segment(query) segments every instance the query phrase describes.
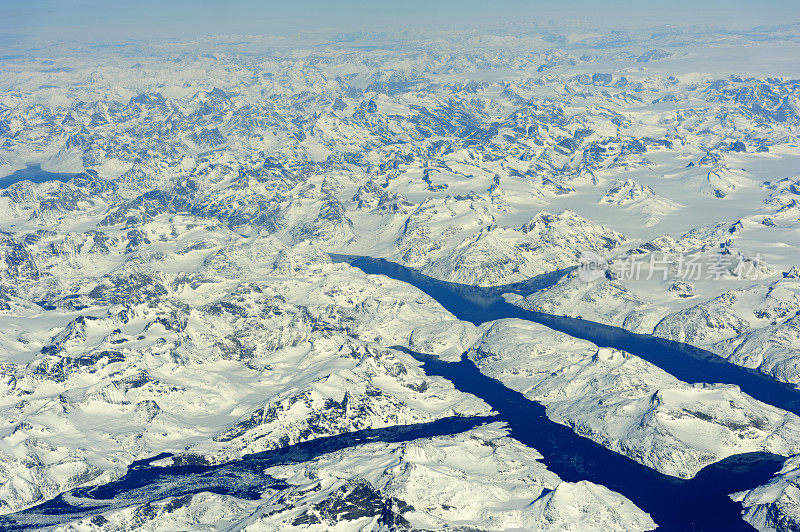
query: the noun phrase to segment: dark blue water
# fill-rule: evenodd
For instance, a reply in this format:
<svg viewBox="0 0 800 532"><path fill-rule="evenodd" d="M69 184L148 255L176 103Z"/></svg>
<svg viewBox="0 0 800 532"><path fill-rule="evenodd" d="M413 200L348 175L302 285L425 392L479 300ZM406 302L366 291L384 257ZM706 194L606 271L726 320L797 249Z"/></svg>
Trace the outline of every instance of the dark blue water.
<svg viewBox="0 0 800 532"><path fill-rule="evenodd" d="M0 518L0 528L12 530L50 526L106 511L170 497L178 497L204 491L256 500L266 488L281 489L285 484L264 474L262 470L271 466L308 461L326 453L373 441L398 442L463 432L490 421L502 420L508 424L510 435L541 453L548 468L567 481L589 480L621 493L650 514L662 530L738 531L753 529L740 518L740 506L728 498L729 493L750 488L768 481L780 467L784 457L765 453L752 453L735 456L706 467L689 481L662 474L576 434L571 429L547 419L544 407L482 374L470 360L463 358L459 363L449 363L398 347L422 361L426 374L446 377L460 390L481 397L498 413L497 417L448 418L430 423L369 430L323 438L277 450L249 456L239 461L217 466L195 465L151 466L150 462L165 455L132 464L126 476L106 485L76 489L28 510Z"/></svg>
<svg viewBox="0 0 800 532"><path fill-rule="evenodd" d="M27 180L36 183L40 183L48 181L57 181L66 182L80 174L74 173L54 173L43 170L40 164L28 164L25 169L21 169L5 177L0 177L0 189L8 187L18 182Z"/></svg>
<svg viewBox="0 0 800 532"><path fill-rule="evenodd" d="M585 320L530 311L508 303L500 295L512 291L525 295L537 288L542 288L555 282L564 272L545 275L525 283L489 288L480 288L437 280L413 270L382 259L333 255L335 261L347 262L369 274L381 274L413 285L429 295L458 318L476 324L504 318L517 318L539 323L577 338L584 339L602 347L609 347L627 351L657 366L684 381L691 383L725 383L738 385L744 392L757 399L800 415L800 390L751 369L735 365L715 354L690 345L641 334L636 334L622 329Z"/></svg>
<svg viewBox="0 0 800 532"><path fill-rule="evenodd" d="M528 400L525 396L482 374L473 362L464 357L457 363L447 363L433 357L411 353L424 363L423 368L428 375L439 375L451 381L457 389L480 397L499 413L498 418L508 424L511 436L540 452L547 467L566 481L589 480L625 495L639 507L650 514L661 530L673 531L725 531L754 530L751 526L741 519L741 506L731 500L728 494L766 483L777 471L786 458L768 453L750 453L734 456L706 467L692 479L686 480L662 474L576 434L569 428L549 420L542 405Z"/></svg>
<svg viewBox="0 0 800 532"><path fill-rule="evenodd" d="M278 489L283 485L262 473L266 467L309 460L323 454L370 441L394 442L463 432L490 420L507 422L513 437L539 451L547 467L566 481L589 480L621 493L651 515L662 530L693 530L722 531L753 530L740 516L741 507L728 498L728 494L766 483L779 468L784 458L769 453L750 453L731 457L703 469L693 479L684 480L662 474L598 444L547 418L544 407L482 374L466 357L457 363L449 363L398 347L422 361L426 374L444 376L460 390L483 398L499 415L494 418L451 418L426 424L363 431L324 438L249 457L220 466L178 464L166 467L152 467L147 460L134 464L123 478L102 486L76 489L28 510L0 518L0 529L22 529L62 523L103 511L204 491L255 499L269 486ZM563 272L515 285L486 289L441 282L387 261L339 256L335 260L346 260L368 273L379 273L408 282L428 293L461 319L477 323L507 317L529 319L598 344L628 350L689 381L742 383L776 402L796 400L784 385L730 364L712 354L691 347L585 321L533 313L505 303L499 295L511 291L529 292L553 283Z"/></svg>
<svg viewBox="0 0 800 532"><path fill-rule="evenodd" d="M176 497L203 492L209 492L255 500L268 488L281 489L285 484L263 473L264 469L273 466L309 461L321 455L361 444L378 441L390 443L460 433L496 419L491 417L455 417L419 424L367 430L321 438L272 451L251 455L231 463L213 466L198 464L161 467L149 465L155 460L170 457L166 454L131 464L126 475L115 481L101 486L77 488L30 509L0 517L0 530L36 529L61 524L114 509L132 506L169 497Z"/></svg>
<svg viewBox="0 0 800 532"><path fill-rule="evenodd" d="M546 420L544 407L507 388L499 382L482 375L472 362L464 358L459 364L447 363L419 354L414 355L423 360L426 373L446 377L460 390L477 395L498 411L502 420L508 422L514 437L540 451L548 467L568 482L585 479L604 485L624 495L650 514L662 530L728 530L753 529L740 518L741 507L728 498L728 494L763 484L779 469L783 457L765 453L750 453L732 457L707 467L690 480L682 480L661 474L575 434L567 427ZM640 334L584 320L533 312L505 302L501 295L510 292L526 294L553 284L566 272L546 275L522 284L488 288L480 288L441 281L383 259L334 255L332 260L347 262L369 274L382 274L415 286L435 299L458 318L476 324L503 318L517 318L532 321L599 345L629 351L687 382L717 382L735 384L756 399L800 414L800 391L752 370L731 364L717 355L689 345Z"/></svg>

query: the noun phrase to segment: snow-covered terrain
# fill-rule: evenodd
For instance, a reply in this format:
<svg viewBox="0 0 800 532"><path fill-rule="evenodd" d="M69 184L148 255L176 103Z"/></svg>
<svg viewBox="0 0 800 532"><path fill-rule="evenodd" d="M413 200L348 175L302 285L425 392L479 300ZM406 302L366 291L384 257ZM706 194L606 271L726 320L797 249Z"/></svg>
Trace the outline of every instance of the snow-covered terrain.
<svg viewBox="0 0 800 532"><path fill-rule="evenodd" d="M288 483L287 490L268 490L258 500L245 500L230 496L202 493L96 515L55 530L84 530L100 524L118 529L176 529L220 525L245 530L275 530L296 527L311 530L433 530L447 528L493 530L523 529L530 530L650 530L656 527L650 518L626 499L601 486L584 481L576 483L564 482L542 465L537 452L508 437L498 423L457 435L415 440L402 444L373 443L333 453L306 463L268 468L265 474Z"/></svg>
<svg viewBox="0 0 800 532"><path fill-rule="evenodd" d="M12 38L0 41L0 492L0 512L8 514L42 503L76 487L105 484L123 476L132 462L170 452L172 464L212 466L240 461L242 457L347 433L494 414L486 402L436 375L393 345L455 361L465 352L482 372L546 407L548 418L655 471L685 479L737 453L767 452L788 457L784 470L770 483L739 495L747 522L760 529L796 528L796 456L800 454L800 418L708 376L692 385L627 352L606 349L522 320L501 320L475 327L410 285L330 260L328 253L383 257L443 281L483 287L508 285L560 270L569 272L552 286L511 299L517 305L547 313L572 316L694 345L785 383L800 386L800 85L800 26L790 25L733 30L698 27L613 31L586 28L402 33L309 34L299 37L209 36L190 41L36 45ZM545 467L546 459L493 424L450 436L366 444L264 473L279 480L256 499L209 492L117 508L68 525L67 529L339 528L646 530L655 526L644 509L595 482L563 482ZM605 267L590 278L580 266L589 257ZM683 271L691 257L704 266L697 279ZM635 258L641 275L629 275Z"/></svg>
<svg viewBox="0 0 800 532"><path fill-rule="evenodd" d="M770 482L747 491L732 494L732 498L743 505L744 512L744 518L757 529L774 531L795 530L800 526L800 456L795 456L786 461L782 468Z"/></svg>
<svg viewBox="0 0 800 532"><path fill-rule="evenodd" d="M114 275L112 288L103 282L68 303L92 308L98 298L112 303L101 315L68 313L66 325L55 327L31 361L7 366L3 394L3 423L11 429L2 437L3 467L9 480L1 486L6 511L18 509L91 480L106 480L123 472L129 462L166 451L184 451L210 464L325 435L363 429L427 421L447 416L489 413L479 399L457 392L448 382L423 375L412 358L380 347L401 342L412 331L421 342L433 325L441 329L430 342L461 352L472 330L449 317L430 299L396 282L355 275L346 266L331 264L326 255L279 249L271 240L258 238L246 245L213 250L195 273L183 272L178 276ZM135 300L137 289L145 290L141 301ZM124 290L125 298L108 301Z"/></svg>
<svg viewBox="0 0 800 532"><path fill-rule="evenodd" d="M666 474L689 479L707 465L732 455L758 451L787 455L800 453L800 418L752 399L733 385L688 385L647 362L625 352L597 346L524 320L508 319L491 323L468 354L481 371L547 407L548 417L605 446Z"/></svg>

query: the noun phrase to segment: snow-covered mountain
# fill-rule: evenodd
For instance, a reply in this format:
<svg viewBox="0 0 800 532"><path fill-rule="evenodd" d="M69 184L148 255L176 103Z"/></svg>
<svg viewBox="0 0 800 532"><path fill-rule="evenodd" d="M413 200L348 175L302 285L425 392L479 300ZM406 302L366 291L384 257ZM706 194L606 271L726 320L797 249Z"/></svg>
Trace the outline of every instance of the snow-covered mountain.
<svg viewBox="0 0 800 532"><path fill-rule="evenodd" d="M688 385L647 362L622 351L597 346L527 321L510 319L493 322L467 354L482 371L529 398L546 406L548 417L597 442L652 468L673 476L690 478L705 466L735 454L760 451L786 455L800 454L800 418L754 400L732 385Z"/></svg>
<svg viewBox="0 0 800 532"><path fill-rule="evenodd" d="M329 253L384 258L441 281L487 288L513 285L544 274L566 273L551 285L506 299L542 313L573 316L696 346L794 387L800 384L800 81L783 71L796 55L800 27L791 25L737 31L700 28L613 31L573 27L551 30L312 34L301 37L211 36L188 42L27 46L24 40L1 41L0 74L0 512L30 528L45 517L64 530L185 529L414 529L649 530L659 524L624 494L587 480L565 481L549 469L551 458L511 437L487 401L428 371L404 348L452 361L465 355L481 372L545 407L549 419L650 471L686 480L741 453L775 453L789 460L776 478L736 495L747 522L760 529L791 530L797 524L793 486L800 447L800 421L794 413L757 400L712 373L691 384L628 352L607 349L523 320L500 319L476 327L412 285L331 260ZM200 489L177 497L165 488L89 508L92 498L152 457L163 471L216 468L349 435L478 419L451 433L360 444L241 474L229 491ZM683 271L692 256L705 267L696 278ZM587 278L583 267L589 259L602 267Z"/></svg>
<svg viewBox="0 0 800 532"><path fill-rule="evenodd" d="M205 492L93 515L55 530L79 530L100 525L110 528L197 528L220 525L245 530L283 529L330 530L429 530L446 528L500 530L513 528L559 530L651 530L656 527L650 518L626 499L601 486L584 481L573 483L563 481L541 464L538 453L510 438L498 423L456 435L415 440L405 443L371 443L330 454L306 463L268 468L265 474L286 484L285 490L267 489L259 499L251 500Z"/></svg>
<svg viewBox="0 0 800 532"><path fill-rule="evenodd" d="M798 495L798 482L800 482L800 457L794 456L785 462L780 470L770 482L747 491L735 493L731 497L742 505L744 512L744 519L759 530L779 531L796 529L800 523L800 516L798 512L800 505L800 499Z"/></svg>

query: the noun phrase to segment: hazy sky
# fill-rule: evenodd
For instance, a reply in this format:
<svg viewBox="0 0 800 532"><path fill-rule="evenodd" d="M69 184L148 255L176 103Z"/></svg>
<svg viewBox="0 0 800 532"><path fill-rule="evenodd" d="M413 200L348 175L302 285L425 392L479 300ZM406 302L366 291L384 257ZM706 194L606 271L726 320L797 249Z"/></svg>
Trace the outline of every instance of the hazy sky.
<svg viewBox="0 0 800 532"><path fill-rule="evenodd" d="M300 30L331 29L341 31L483 25L508 20L519 22L546 22L552 20L583 20L594 23L653 26L663 24L710 24L734 27L748 27L759 24L800 22L800 0L658 0L609 0L601 2L582 0L510 0L464 1L404 0L387 2L358 0L328 1L317 0L285 2L246 0L144 0L119 2L111 0L0 0L0 33L75 38L82 40L120 40L139 37L187 37L212 33L274 33Z"/></svg>

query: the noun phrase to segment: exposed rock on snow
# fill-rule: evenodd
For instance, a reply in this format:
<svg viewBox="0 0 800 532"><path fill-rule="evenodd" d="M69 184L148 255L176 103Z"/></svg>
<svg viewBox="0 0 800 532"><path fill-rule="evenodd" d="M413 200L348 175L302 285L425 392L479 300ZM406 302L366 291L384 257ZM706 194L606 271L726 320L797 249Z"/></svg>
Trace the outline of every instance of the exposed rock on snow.
<svg viewBox="0 0 800 532"><path fill-rule="evenodd" d="M468 355L482 372L546 406L548 417L609 448L666 474L689 479L707 465L734 454L758 451L787 455L796 453L800 446L800 417L759 402L742 393L737 386L717 384L689 385L643 360L624 352L597 346L534 323L513 319L492 322Z"/></svg>
<svg viewBox="0 0 800 532"><path fill-rule="evenodd" d="M665 214L680 208L678 204L664 197L657 195L651 187L642 185L631 179L618 183L608 190L601 199L600 203L618 206L636 215L641 217L646 226L656 225Z"/></svg>
<svg viewBox="0 0 800 532"><path fill-rule="evenodd" d="M133 526L187 528L211 524L212 519L247 530L302 528L312 530L427 530L456 529L505 530L517 528L531 530L651 530L656 526L648 516L623 497L601 486L585 481L574 483L563 482L538 461L542 456L509 437L497 423L458 435L416 440L400 444L372 443L326 455L307 463L269 468L266 473L287 483L289 488L279 492L267 491L261 500L251 501L206 493L158 502L92 517L57 530L96 529L99 523L118 529Z"/></svg>
<svg viewBox="0 0 800 532"><path fill-rule="evenodd" d="M349 431L434 420L453 415L485 414L489 410L482 401L457 391L444 379L427 377L410 356L388 351L379 346L414 342L439 352L463 351L475 337L474 327L459 323L425 295L394 280L353 274L350 268L330 263L326 255L305 247L290 250L268 240L257 239L245 245L204 250L208 257L193 275L168 275L158 285L117 275L109 285L113 292L95 290L74 300L93 308L111 302L113 311L84 310L42 342L43 348L26 365L7 365L0 396L7 406L0 415L8 429L0 438L3 511L14 511L86 482L103 482L122 473L129 462L165 451L186 452L207 462L227 461L246 454ZM140 290L146 290L145 304L133 296Z"/></svg>
<svg viewBox="0 0 800 532"><path fill-rule="evenodd" d="M444 280L457 283L484 286L507 284L577 264L582 252L589 251L605 255L627 241L623 235L582 218L573 211L567 210L555 215L542 211L518 229L500 228L490 228L473 237L464 240L439 259L435 259L420 270L425 274Z"/></svg>
<svg viewBox="0 0 800 532"><path fill-rule="evenodd" d="M184 460L224 462L251 452L353 430L488 412L486 404L423 372L416 361L385 347L397 344L452 360L477 342L500 350L487 331L462 323L419 290L327 260L325 251L388 258L440 279L479 285L503 285L576 264L588 250L616 264L627 255L699 253L734 259L762 254L757 282L726 274L722 280L631 282L613 274L587 285L575 274L525 300L531 308L595 320L692 342L780 379L797 383L800 184L797 179L800 82L786 75L730 76L723 62L698 69L692 49L753 51L737 59L736 71L764 70L764 50L778 69L796 54L796 27L782 26L749 30L587 31L500 33L477 30L378 36L399 47L372 46L377 35L307 34L298 42L290 38L209 36L190 42L140 42L111 47L9 40L0 63L0 499L4 513L42 501L68 488L118 477L133 460L169 450ZM317 527L352 500L420 526L497 527L639 529L653 524L617 496L588 484L560 484L539 469L530 451L486 432L480 452L501 448L491 459L476 451L445 451L418 481L398 473L397 494L381 468L382 460L416 457L404 444L349 451L365 463L313 492L302 491L301 467L282 471L294 486L256 502L203 493L108 514L107 528L246 526L251 518L279 528L306 511ZM524 360L509 347L490 370L546 403L553 418L658 469L685 476L722 456L754 448L794 453L794 418L751 401L732 387L690 387L626 355L554 339L556 346ZM454 471L446 482L474 497L430 508L423 504L439 465ZM13 183L8 177L33 162L44 172ZM539 333L505 338L502 345L536 344ZM473 446L457 439L417 445L427 449ZM415 513L400 513L392 500L414 501ZM520 463L535 472L535 481L520 480ZM317 467L336 472L335 463L320 461ZM370 514L362 520L375 526L382 517ZM65 183L45 171L72 175Z"/></svg>
<svg viewBox="0 0 800 532"><path fill-rule="evenodd" d="M760 531L771 531L780 532L800 529L800 456L794 456L785 462L782 468L770 482L747 491L740 492L732 495L733 500L741 503L743 507L744 519Z"/></svg>

